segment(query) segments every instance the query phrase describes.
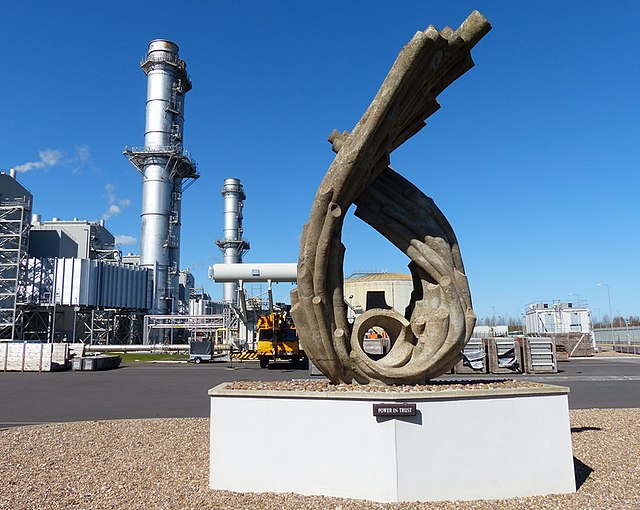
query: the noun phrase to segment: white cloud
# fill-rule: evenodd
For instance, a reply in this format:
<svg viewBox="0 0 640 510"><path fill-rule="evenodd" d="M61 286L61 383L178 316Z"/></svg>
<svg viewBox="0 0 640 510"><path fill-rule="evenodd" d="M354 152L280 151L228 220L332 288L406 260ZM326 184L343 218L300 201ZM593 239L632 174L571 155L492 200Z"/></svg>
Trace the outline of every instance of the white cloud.
<svg viewBox="0 0 640 510"><path fill-rule="evenodd" d="M111 203L115 202L116 198L114 192L114 187L113 185L109 183L105 185L105 188L109 202Z"/></svg>
<svg viewBox="0 0 640 510"><path fill-rule="evenodd" d="M39 154L41 161L47 166L54 166L59 162L62 157L62 152L58 150L46 149L47 150L40 151Z"/></svg>
<svg viewBox="0 0 640 510"><path fill-rule="evenodd" d="M89 147L86 145L76 146L76 158L77 162L84 163L82 162L87 162L91 159L91 155Z"/></svg>
<svg viewBox="0 0 640 510"><path fill-rule="evenodd" d="M85 145L81 145L75 147L75 156L70 159L69 163L73 165L72 173L77 174L81 173L82 169L86 166L91 164L92 162L91 154L89 146Z"/></svg>
<svg viewBox="0 0 640 510"><path fill-rule="evenodd" d="M14 170L19 173L24 173L36 168L40 169L57 165L63 157L63 152L56 149L47 149L39 151L39 161L30 161L13 167Z"/></svg>
<svg viewBox="0 0 640 510"><path fill-rule="evenodd" d="M111 204L107 210L103 215L102 219L107 219L112 216L119 214L122 210L121 207L116 204Z"/></svg>
<svg viewBox="0 0 640 510"><path fill-rule="evenodd" d="M127 235L117 235L116 234L115 239L116 244L121 245L133 245L137 244L137 238L133 236Z"/></svg>
<svg viewBox="0 0 640 510"><path fill-rule="evenodd" d="M102 216L102 220L107 220L113 216L121 213L123 209L131 205L131 199L120 199L115 195L114 188L113 184L106 184L105 187L107 198L109 202L109 206Z"/></svg>

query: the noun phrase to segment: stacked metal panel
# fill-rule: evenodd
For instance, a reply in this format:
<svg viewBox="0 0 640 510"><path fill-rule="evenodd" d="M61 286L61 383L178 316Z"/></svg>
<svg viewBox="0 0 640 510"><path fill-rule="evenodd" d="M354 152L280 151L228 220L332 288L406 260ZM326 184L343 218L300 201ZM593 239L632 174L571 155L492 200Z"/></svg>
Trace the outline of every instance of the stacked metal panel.
<svg viewBox="0 0 640 510"><path fill-rule="evenodd" d="M527 373L557 373L557 364L555 342L551 337L524 337L522 341L523 354L525 369Z"/></svg>
<svg viewBox="0 0 640 510"><path fill-rule="evenodd" d="M472 337L464 347L462 352L463 358L455 365L454 370L456 374L473 373L488 373L487 352L487 345L485 339L482 338Z"/></svg>
<svg viewBox="0 0 640 510"><path fill-rule="evenodd" d="M488 358L489 372L494 374L507 373L522 373L524 369L522 358L522 346L520 340L513 337L497 337L487 339L488 351Z"/></svg>
<svg viewBox="0 0 640 510"><path fill-rule="evenodd" d="M66 369L69 358L69 343L17 342L0 342L0 371L45 371L62 370Z"/></svg>

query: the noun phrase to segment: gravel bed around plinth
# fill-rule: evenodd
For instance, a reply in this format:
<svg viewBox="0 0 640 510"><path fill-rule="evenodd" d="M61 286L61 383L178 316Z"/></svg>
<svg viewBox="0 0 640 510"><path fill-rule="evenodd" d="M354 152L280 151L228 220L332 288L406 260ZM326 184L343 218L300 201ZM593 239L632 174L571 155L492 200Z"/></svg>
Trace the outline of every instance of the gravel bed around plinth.
<svg viewBox="0 0 640 510"><path fill-rule="evenodd" d="M321 392L337 392L341 393L356 392L385 393L435 392L457 390L477 390L500 389L533 388L546 386L544 384L527 381L517 381L509 379L477 381L462 380L456 381L433 381L423 385L392 385L388 386L348 384L333 384L325 380L313 380L302 379L289 381L235 381L227 384L224 390L275 391L287 391L298 392L302 391Z"/></svg>
<svg viewBox="0 0 640 510"><path fill-rule="evenodd" d="M511 510L521 509L596 510L640 509L640 409L635 409L571 410L572 439L579 490L574 494L486 501L386 504L321 496L307 497L294 494L246 494L209 490L208 485L209 420L205 418L129 420L63 423L0 430L0 508L4 510L157 509L273 509L282 510L315 509L338 510L356 509ZM277 455L277 447L267 448L256 440L256 455ZM496 449L498 455L518 455L517 445ZM301 450L301 459L313 459L313 449L323 446L310 444L307 451ZM248 441L252 438L228 438ZM252 458L242 459L249 464Z"/></svg>

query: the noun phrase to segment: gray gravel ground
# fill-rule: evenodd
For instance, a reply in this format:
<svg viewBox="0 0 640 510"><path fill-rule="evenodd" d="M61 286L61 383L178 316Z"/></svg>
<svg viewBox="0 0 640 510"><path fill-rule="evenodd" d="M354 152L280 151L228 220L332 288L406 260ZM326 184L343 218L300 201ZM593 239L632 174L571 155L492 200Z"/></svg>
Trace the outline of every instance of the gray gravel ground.
<svg viewBox="0 0 640 510"><path fill-rule="evenodd" d="M388 504L323 497L306 497L293 494L244 494L208 490L208 419L153 419L63 423L0 430L0 508L9 510L98 509L325 509L332 510L365 509L556 509L602 510L640 509L640 409L613 409L609 410L571 410L573 445L579 489L577 494L488 501Z"/></svg>
<svg viewBox="0 0 640 510"><path fill-rule="evenodd" d="M466 380L454 381L433 381L423 385L392 385L386 386L351 384L333 384L325 380L316 381L304 379L289 381L234 381L227 384L225 390L276 391L298 391L332 393L366 392L378 394L388 392L399 393L430 392L434 393L442 391L459 390L474 390L507 389L544 387L545 384L527 381L517 381L509 379L486 382L478 382Z"/></svg>

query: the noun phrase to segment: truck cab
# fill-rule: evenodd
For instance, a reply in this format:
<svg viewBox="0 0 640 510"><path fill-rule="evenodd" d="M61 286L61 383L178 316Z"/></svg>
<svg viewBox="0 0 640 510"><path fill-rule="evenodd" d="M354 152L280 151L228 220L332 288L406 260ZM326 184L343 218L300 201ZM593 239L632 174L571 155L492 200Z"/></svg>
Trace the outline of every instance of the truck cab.
<svg viewBox="0 0 640 510"><path fill-rule="evenodd" d="M280 359L289 361L296 366L304 356L304 352L300 347L300 343L293 320L287 312L275 312L259 316L257 324L257 353L260 363L261 368L267 368L270 362Z"/></svg>

